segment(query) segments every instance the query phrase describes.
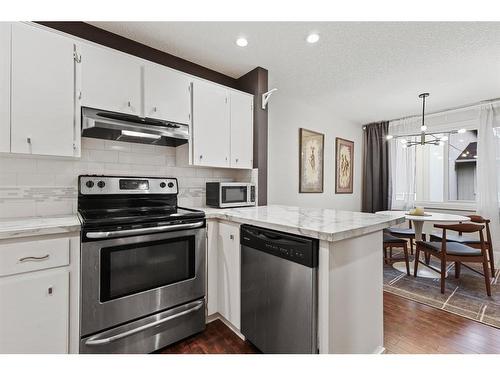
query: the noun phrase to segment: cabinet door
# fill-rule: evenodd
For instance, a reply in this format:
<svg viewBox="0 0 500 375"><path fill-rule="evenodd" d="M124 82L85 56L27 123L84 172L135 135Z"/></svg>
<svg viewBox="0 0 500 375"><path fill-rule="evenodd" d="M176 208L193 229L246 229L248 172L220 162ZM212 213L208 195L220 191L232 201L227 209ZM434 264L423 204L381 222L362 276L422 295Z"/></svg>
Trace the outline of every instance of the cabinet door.
<svg viewBox="0 0 500 375"><path fill-rule="evenodd" d="M240 252L239 229L239 225L235 224L221 222L219 225L219 252L218 256L219 260L218 265L219 284L218 293L218 305L219 313L235 327L240 330L240 297L241 293L240 286Z"/></svg>
<svg viewBox="0 0 500 375"><path fill-rule="evenodd" d="M117 112L137 115L141 115L141 67L140 62L132 57L101 47L84 44L79 49L81 56L81 105L87 107Z"/></svg>
<svg viewBox="0 0 500 375"><path fill-rule="evenodd" d="M202 166L223 167L230 167L230 116L228 98L229 93L227 89L217 85L202 81L194 80L193 86L193 164Z"/></svg>
<svg viewBox="0 0 500 375"><path fill-rule="evenodd" d="M68 353L69 273L64 269L45 271L22 274L15 276L0 278L0 353Z"/></svg>
<svg viewBox="0 0 500 375"><path fill-rule="evenodd" d="M218 312L218 222L210 219L207 223L207 314L211 315Z"/></svg>
<svg viewBox="0 0 500 375"><path fill-rule="evenodd" d="M188 76L161 66L153 64L149 64L145 66L144 77L144 116L147 117L171 121L186 124L190 124L191 106L190 81Z"/></svg>
<svg viewBox="0 0 500 375"><path fill-rule="evenodd" d="M253 96L247 94L231 91L230 99L231 125L231 167L238 168L244 168L249 169L253 168Z"/></svg>
<svg viewBox="0 0 500 375"><path fill-rule="evenodd" d="M12 27L12 67L11 112L11 151L15 153L26 153L46 155L69 156L74 156L75 124L74 56L74 44L71 39L36 27L16 22Z"/></svg>
<svg viewBox="0 0 500 375"><path fill-rule="evenodd" d="M0 22L0 152L10 152L10 75L11 53L11 24L6 22Z"/></svg>

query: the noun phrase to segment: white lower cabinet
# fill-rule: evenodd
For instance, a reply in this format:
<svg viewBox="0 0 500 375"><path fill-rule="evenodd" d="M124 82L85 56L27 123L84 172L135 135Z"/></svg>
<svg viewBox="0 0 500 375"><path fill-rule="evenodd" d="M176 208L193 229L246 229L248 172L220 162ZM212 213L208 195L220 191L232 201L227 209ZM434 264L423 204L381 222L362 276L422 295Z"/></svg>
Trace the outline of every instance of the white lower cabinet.
<svg viewBox="0 0 500 375"><path fill-rule="evenodd" d="M0 353L21 353L25 354L38 353L68 353L69 303L69 272L66 268L47 271L42 271L0 278Z"/></svg>
<svg viewBox="0 0 500 375"><path fill-rule="evenodd" d="M36 353L77 353L79 340L79 263L80 243L79 234L75 233L69 236L54 235L26 237L14 240L10 239L0 240L0 354L9 353L31 354Z"/></svg>
<svg viewBox="0 0 500 375"><path fill-rule="evenodd" d="M218 278L218 286L217 290L218 296L218 312L237 329L240 330L241 296L240 283L241 279L240 264L240 255L239 224L224 222L220 222L218 230L218 268L217 272Z"/></svg>

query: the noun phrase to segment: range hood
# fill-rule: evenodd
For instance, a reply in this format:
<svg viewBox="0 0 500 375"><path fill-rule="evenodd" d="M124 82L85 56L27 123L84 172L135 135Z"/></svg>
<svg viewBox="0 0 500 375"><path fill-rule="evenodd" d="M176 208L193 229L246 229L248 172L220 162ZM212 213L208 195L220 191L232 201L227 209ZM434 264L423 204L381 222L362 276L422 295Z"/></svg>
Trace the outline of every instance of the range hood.
<svg viewBox="0 0 500 375"><path fill-rule="evenodd" d="M111 140L177 147L188 142L189 136L189 126L186 124L154 119L119 113L82 107L82 136L87 137Z"/></svg>

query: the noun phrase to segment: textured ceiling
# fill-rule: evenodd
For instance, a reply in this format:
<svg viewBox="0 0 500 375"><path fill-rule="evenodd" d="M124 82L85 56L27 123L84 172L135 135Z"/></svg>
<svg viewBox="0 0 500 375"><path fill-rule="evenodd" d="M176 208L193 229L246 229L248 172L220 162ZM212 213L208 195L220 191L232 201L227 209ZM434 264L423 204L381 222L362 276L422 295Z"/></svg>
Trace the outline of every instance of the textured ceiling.
<svg viewBox="0 0 500 375"><path fill-rule="evenodd" d="M411 22L381 23L359 22L329 22L325 23L307 22L88 22L94 25L237 78L257 66L261 66L269 70L270 86L279 88L277 95L288 95L322 106L327 106L341 117L359 123L395 118L418 113L421 105L418 93L425 91L432 93L427 103L429 112L492 98L500 97L500 22L486 23L441 22L437 23ZM306 44L305 37L312 30L321 34L321 40L315 45ZM237 47L234 42L239 35L247 37L249 44L246 48Z"/></svg>

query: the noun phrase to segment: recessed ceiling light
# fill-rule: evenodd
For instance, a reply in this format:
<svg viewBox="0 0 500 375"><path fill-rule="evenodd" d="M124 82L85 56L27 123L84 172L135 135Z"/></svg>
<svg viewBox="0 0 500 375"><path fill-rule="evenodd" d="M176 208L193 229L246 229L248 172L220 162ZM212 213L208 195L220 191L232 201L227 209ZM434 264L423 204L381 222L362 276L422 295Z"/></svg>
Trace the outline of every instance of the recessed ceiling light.
<svg viewBox="0 0 500 375"><path fill-rule="evenodd" d="M248 44L248 42L246 38L241 37L236 40L236 44L241 47L246 47Z"/></svg>
<svg viewBox="0 0 500 375"><path fill-rule="evenodd" d="M306 39L307 42L312 44L318 42L320 37L319 34L315 33L312 33L308 35Z"/></svg>

